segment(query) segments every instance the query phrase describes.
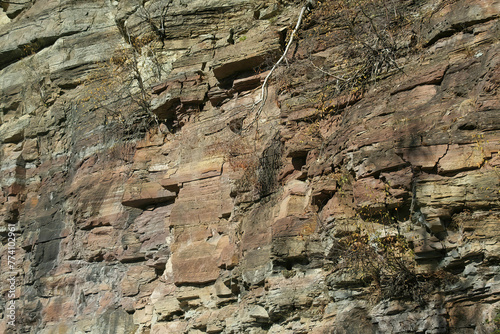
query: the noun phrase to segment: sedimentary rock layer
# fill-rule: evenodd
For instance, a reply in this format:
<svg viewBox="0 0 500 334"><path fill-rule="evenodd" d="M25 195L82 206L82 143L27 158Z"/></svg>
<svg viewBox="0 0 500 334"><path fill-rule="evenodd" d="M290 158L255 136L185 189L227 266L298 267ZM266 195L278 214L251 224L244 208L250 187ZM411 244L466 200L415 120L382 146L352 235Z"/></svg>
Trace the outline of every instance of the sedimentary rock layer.
<svg viewBox="0 0 500 334"><path fill-rule="evenodd" d="M221 1L37 1L0 2L0 185L1 293L0 332L11 333L486 333L500 329L500 142L500 83L499 4L498 0L358 1L325 1L317 4L294 1L227 0ZM263 100L261 85L283 51L303 5L308 11L285 62L272 75ZM15 298L10 297L10 278L15 277ZM15 317L6 307L15 304Z"/></svg>

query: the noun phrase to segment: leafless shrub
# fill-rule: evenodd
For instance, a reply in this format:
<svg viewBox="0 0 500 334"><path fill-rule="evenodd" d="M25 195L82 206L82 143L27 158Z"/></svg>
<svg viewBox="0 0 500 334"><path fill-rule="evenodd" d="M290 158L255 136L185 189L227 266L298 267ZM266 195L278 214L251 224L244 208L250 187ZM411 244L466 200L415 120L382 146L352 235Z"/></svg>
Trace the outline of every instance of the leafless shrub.
<svg viewBox="0 0 500 334"><path fill-rule="evenodd" d="M425 297L441 285L454 279L452 275L443 271L439 271L425 274L417 273L415 269L415 263L412 246L405 238L399 235L379 236L371 236L359 229L353 232L348 232L336 239L330 253L330 257L336 262L333 271L333 275L339 275L343 273L354 274L360 283L371 288L371 294L376 300L383 299L402 299L415 301L421 303L425 303Z"/></svg>
<svg viewBox="0 0 500 334"><path fill-rule="evenodd" d="M130 38L131 45L125 45L117 49L109 61L96 64L94 71L83 83L86 87L86 95L80 102L92 109L102 109L105 113L106 125L111 123L120 128L125 138L140 136L151 127L159 124L157 117L151 110L150 104L151 96L149 87L146 83L139 62L141 46L141 41Z"/></svg>
<svg viewBox="0 0 500 334"><path fill-rule="evenodd" d="M286 91L298 84L297 79L306 76L317 78L323 77L321 90L317 86L319 108L326 110L337 110L358 101L368 87L394 73L403 71L404 59L418 48L418 7L413 2L389 0L325 0L306 16L299 36L300 40L290 67L282 71L279 86L282 91ZM320 52L328 50L326 54Z"/></svg>

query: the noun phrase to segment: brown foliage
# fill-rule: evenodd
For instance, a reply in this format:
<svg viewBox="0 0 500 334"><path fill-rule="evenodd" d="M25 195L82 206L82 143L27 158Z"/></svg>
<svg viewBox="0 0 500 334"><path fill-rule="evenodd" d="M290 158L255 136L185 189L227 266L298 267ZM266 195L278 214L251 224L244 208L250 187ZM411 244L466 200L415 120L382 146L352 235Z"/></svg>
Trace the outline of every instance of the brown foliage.
<svg viewBox="0 0 500 334"><path fill-rule="evenodd" d="M347 233L336 240L330 255L336 263L333 274L338 275L344 273L355 275L362 284L371 288L371 294L376 300L383 299L404 299L424 303L425 297L441 285L454 279L452 275L443 271L421 274L415 271L415 262L411 245L402 235L390 235L382 237L368 235L366 232L359 230Z"/></svg>

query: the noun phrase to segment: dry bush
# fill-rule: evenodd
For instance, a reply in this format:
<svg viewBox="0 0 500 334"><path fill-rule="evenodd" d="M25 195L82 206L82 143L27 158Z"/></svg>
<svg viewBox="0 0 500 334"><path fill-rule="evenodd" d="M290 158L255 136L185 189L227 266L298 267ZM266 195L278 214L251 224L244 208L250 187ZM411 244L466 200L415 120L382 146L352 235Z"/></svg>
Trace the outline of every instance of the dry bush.
<svg viewBox="0 0 500 334"><path fill-rule="evenodd" d="M319 82L316 88L318 92L316 98L319 103L318 108L325 112L341 109L359 100L369 86L394 73L403 71L404 59L418 48L420 20L419 7L412 1L380 0L325 0L309 13L305 19L299 36L300 40L294 54L291 66L283 68L278 83L282 92L304 84L304 78ZM326 50L330 56L319 53Z"/></svg>
<svg viewBox="0 0 500 334"><path fill-rule="evenodd" d="M156 115L152 112L150 107L151 93L149 88L150 80L144 76L140 63L141 52L147 52L147 43L151 42L151 39L131 39L131 45L125 45L116 49L108 61L95 64L92 72L83 83L86 88L86 93L79 102L89 109L101 109L105 114L106 124L112 124L119 129L124 138L134 138L142 136L147 131L159 124Z"/></svg>
<svg viewBox="0 0 500 334"><path fill-rule="evenodd" d="M338 275L344 273L355 275L362 285L371 287L371 294L377 301L381 299L403 299L424 303L427 296L441 285L454 280L453 276L447 272L441 271L430 273L416 273L415 268L415 261L411 244L401 235L391 235L383 237L369 235L359 229L353 232L347 232L334 241L334 245L331 250L330 257L335 263L333 275Z"/></svg>
<svg viewBox="0 0 500 334"><path fill-rule="evenodd" d="M261 197L266 196L273 192L278 184L277 181L277 177L280 167L281 169L283 144L279 136L272 139L268 147L263 151L262 155L259 160L259 164L257 172L258 179L257 186L259 193Z"/></svg>
<svg viewBox="0 0 500 334"><path fill-rule="evenodd" d="M242 140L230 142L226 144L227 162L234 172L241 173L241 177L236 181L235 188L235 192L239 193L252 192L261 197L269 195L276 189L277 184L277 175L281 166L282 161L282 143L278 136L272 139L268 147L264 150L260 156L256 151L252 142L246 142Z"/></svg>

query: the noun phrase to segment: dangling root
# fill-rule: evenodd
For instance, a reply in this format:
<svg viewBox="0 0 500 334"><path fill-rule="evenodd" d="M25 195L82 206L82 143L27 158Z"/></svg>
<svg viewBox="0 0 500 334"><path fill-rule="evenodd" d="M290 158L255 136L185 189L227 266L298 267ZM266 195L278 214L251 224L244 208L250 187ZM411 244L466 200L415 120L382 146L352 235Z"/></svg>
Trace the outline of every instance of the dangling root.
<svg viewBox="0 0 500 334"><path fill-rule="evenodd" d="M262 85L260 99L254 105L260 104L260 105L256 114L255 121L256 121L262 111L262 110L267 99L267 86L269 79L274 71L281 62L285 59L289 49L293 41L295 35L297 31L300 26L304 13L309 6L309 2L302 7L297 23L294 30L292 32L288 43L281 58L275 63L271 70L267 75Z"/></svg>

